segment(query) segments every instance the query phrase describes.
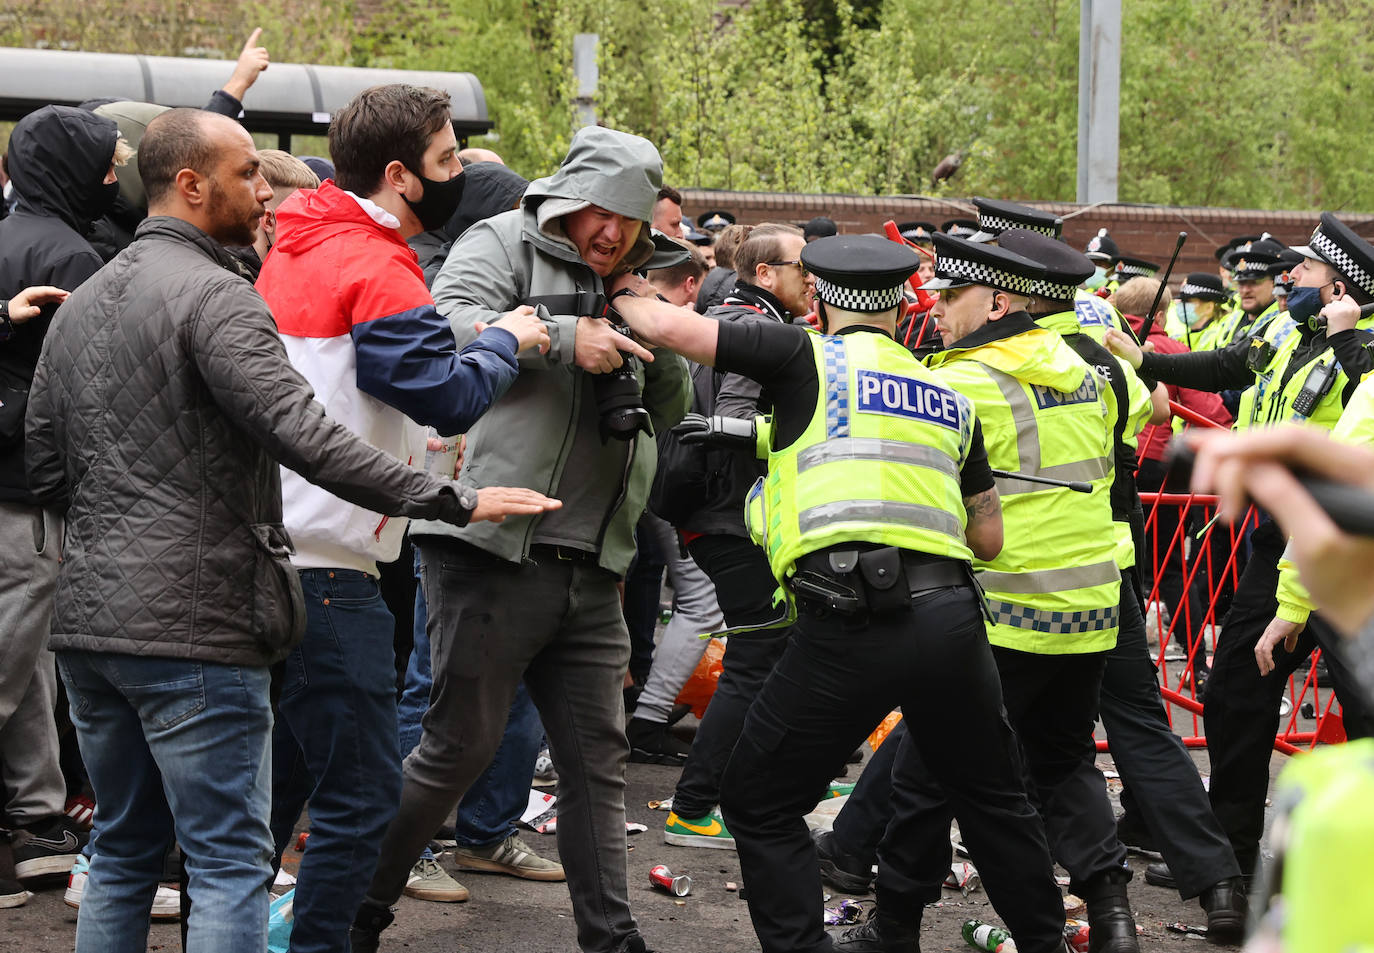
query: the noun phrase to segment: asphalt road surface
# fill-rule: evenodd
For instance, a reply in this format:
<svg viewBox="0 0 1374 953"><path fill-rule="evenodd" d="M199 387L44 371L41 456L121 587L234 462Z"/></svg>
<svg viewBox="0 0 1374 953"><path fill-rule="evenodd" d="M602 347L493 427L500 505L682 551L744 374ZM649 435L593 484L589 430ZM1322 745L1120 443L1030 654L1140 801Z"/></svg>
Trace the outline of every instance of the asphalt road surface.
<svg viewBox="0 0 1374 953"><path fill-rule="evenodd" d="M667 814L647 808L647 802L671 795L678 769L660 766L630 765L627 796L628 819L648 825L648 831L631 836L628 860L632 902L643 933L652 949L665 953L750 953L759 949L751 928L746 905L725 884L742 882L735 852L664 846L660 831ZM384 935L382 950L391 953L575 953L575 929L565 886L465 871L456 874L472 891L472 900L461 904L441 904L402 899L395 924ZM0 911L0 952L9 953L56 953L73 949L76 912L62 903L63 884L40 888L25 907ZM1208 948L1202 940L1167 932L1165 923L1203 924L1206 920L1195 902L1181 902L1175 893L1144 884L1145 857L1130 858L1137 875L1129 890L1146 950L1201 951ZM965 918L997 919L981 889L966 897L949 889L942 904L928 908L923 920L922 948L926 951L968 951L958 931ZM680 901L649 886L648 870L659 862L693 878L692 892ZM175 923L152 925L148 950L180 951L179 927ZM524 832L525 841L545 856L556 856L555 837ZM1194 755L1204 776L1207 769L1205 750ZM300 855L288 850L287 869L294 869ZM1110 770L1110 755L1101 755L1099 765ZM1286 759L1275 755L1273 769L1281 768ZM1108 782L1114 796L1119 790L1118 782ZM857 777L857 766L849 766L850 778Z"/></svg>

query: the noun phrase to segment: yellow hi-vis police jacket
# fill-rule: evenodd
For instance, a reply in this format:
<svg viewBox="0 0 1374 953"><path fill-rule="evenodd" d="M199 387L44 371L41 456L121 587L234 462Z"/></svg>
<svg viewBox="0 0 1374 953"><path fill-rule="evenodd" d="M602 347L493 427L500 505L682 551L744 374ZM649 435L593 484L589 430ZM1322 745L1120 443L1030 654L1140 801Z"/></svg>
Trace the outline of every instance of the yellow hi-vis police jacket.
<svg viewBox="0 0 1374 953"><path fill-rule="evenodd" d="M971 446L975 419L972 403L939 380L901 345L882 333L861 331L840 335L810 334L819 380L817 405L805 432L788 447L769 447L767 475L756 483L746 502L746 521L752 538L764 548L775 577L783 584L802 555L842 543L873 542L964 561L972 559L964 534L967 518L960 487L960 471Z"/></svg>
<svg viewBox="0 0 1374 953"><path fill-rule="evenodd" d="M1351 445L1374 448L1374 374L1365 377L1355 389L1331 432L1332 438ZM1302 584L1296 566L1285 552L1279 564L1279 579L1277 589L1278 608L1276 617L1291 622L1305 624L1315 607L1306 587Z"/></svg>
<svg viewBox="0 0 1374 953"><path fill-rule="evenodd" d="M1055 332L1037 327L1024 312L1006 316L927 360L942 382L972 399L981 425L990 464L993 468L1092 484L1091 494L999 477L1005 540L1001 553L990 562L974 561L993 619L988 636L993 645L1040 654L1078 654L1110 650L1115 644L1119 622L1120 576L1114 555L1115 539L1109 495L1113 474L1113 431L1117 410L1111 389Z"/></svg>

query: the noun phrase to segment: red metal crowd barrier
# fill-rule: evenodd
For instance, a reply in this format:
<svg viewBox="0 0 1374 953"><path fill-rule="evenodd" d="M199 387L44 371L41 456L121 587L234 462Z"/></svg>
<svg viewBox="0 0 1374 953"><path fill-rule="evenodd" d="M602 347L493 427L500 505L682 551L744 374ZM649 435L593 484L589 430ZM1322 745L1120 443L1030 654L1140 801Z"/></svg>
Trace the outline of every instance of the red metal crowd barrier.
<svg viewBox="0 0 1374 953"><path fill-rule="evenodd" d="M1146 517L1145 534L1148 575L1147 628L1158 634L1157 657L1161 689L1172 724L1189 747L1205 747L1198 688L1192 675L1213 653L1229 600L1239 580L1248 533L1259 523L1253 507L1238 525L1227 525L1216 518L1217 497L1186 492L1141 492ZM1320 743L1339 743L1346 739L1336 694L1316 684L1316 651L1304 678L1302 668L1289 681L1287 697L1291 706L1274 743L1275 749L1289 755ZM1171 409L1190 425L1217 427L1215 423L1171 401ZM1180 657L1170 649L1182 645L1184 665L1181 675L1171 672L1168 661ZM1156 428L1148 436L1158 440L1165 431ZM1308 720L1303 713L1308 702L1314 717ZM1099 742L1099 750L1106 750L1108 742Z"/></svg>

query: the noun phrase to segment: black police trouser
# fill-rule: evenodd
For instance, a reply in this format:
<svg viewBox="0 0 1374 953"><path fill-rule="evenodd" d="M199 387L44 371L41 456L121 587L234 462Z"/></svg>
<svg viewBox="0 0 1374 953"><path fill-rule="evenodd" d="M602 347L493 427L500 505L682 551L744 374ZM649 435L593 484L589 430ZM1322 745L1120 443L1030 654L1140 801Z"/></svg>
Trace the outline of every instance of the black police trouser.
<svg viewBox="0 0 1374 953"><path fill-rule="evenodd" d="M1374 723L1353 676L1341 656L1338 636L1319 615L1312 615L1293 653L1286 653L1281 643L1274 649L1275 671L1261 677L1252 651L1276 611L1277 565L1286 541L1274 523L1266 518L1251 535L1252 552L1223 625L1204 699L1204 718L1211 768L1209 795L1213 811L1228 835L1243 872L1255 871L1263 823L1272 747L1279 724L1278 709L1290 675L1308 658L1314 648L1320 647L1342 706L1345 731L1352 738L1374 735Z"/></svg>
<svg viewBox="0 0 1374 953"><path fill-rule="evenodd" d="M849 753L896 704L914 728L896 753L894 771L901 795L886 839L877 887L883 910L919 924L923 903L939 897L949 855L949 814L913 810L929 795L957 817L991 901L1026 953L1061 949L1063 913L1041 822L1025 795L1016 741L1001 705L1001 687L973 589L961 585L922 593L907 609L852 617L804 614L789 637L785 651L750 710L722 781L721 802L726 823L736 841L753 923L764 953L815 953L832 949L822 925L822 892L816 853L804 821ZM892 876L887 870L913 871L914 859L943 852L945 863L922 879Z"/></svg>
<svg viewBox="0 0 1374 953"><path fill-rule="evenodd" d="M1108 653L1043 656L993 646L992 651L999 669L1007 712L1021 742L1028 770L1030 794L1042 814L1054 858L1069 871L1076 892L1099 876L1124 864L1126 851L1116 838L1115 818L1106 794L1105 780L1095 765L1094 731L1101 683ZM841 850L863 858L887 799L883 772L869 765L863 775L864 791L856 788L834 825ZM944 875L949 858L948 848L922 860L925 880ZM949 809L935 790L920 810L942 816L948 828ZM881 837L879 885L892 856L885 850L891 829Z"/></svg>
<svg viewBox="0 0 1374 953"><path fill-rule="evenodd" d="M711 812L719 801L721 776L737 742L750 706L784 650L788 628L742 634L729 639L718 684L697 731L674 793L673 809L681 818L700 818ZM728 627L758 624L777 618L781 610L771 604L777 584L762 549L746 538L712 534L692 541L688 548L694 560L713 582L719 607Z"/></svg>
<svg viewBox="0 0 1374 953"><path fill-rule="evenodd" d="M1185 651L1203 630L1207 602L1203 598L1209 576L1206 567L1198 566L1191 586L1184 586L1198 557L1187 559L1182 540L1176 539L1180 522L1180 508L1172 503L1157 506L1155 525L1147 531L1145 543L1146 557L1138 558L1137 566L1145 577L1146 595L1150 586L1157 579L1159 596L1173 617L1173 638ZM1136 477L1140 491L1161 491L1166 470L1159 461L1143 460ZM1229 556L1229 538L1224 526L1212 533L1212 547ZM1200 646L1191 666L1195 672L1206 668L1206 648ZM1193 527L1203 510L1200 504L1189 508L1186 526ZM1216 568L1218 573L1226 566L1224 557ZM1215 552L1212 563L1217 564Z"/></svg>
<svg viewBox="0 0 1374 953"><path fill-rule="evenodd" d="M1175 877L1181 898L1191 898L1218 882L1241 874L1229 841L1213 813L1195 765L1182 742L1169 725L1158 686L1157 671L1149 655L1145 625L1135 595L1123 581L1117 646L1108 653L1100 695L1100 713L1117 769L1134 798L1133 809L1139 812Z"/></svg>

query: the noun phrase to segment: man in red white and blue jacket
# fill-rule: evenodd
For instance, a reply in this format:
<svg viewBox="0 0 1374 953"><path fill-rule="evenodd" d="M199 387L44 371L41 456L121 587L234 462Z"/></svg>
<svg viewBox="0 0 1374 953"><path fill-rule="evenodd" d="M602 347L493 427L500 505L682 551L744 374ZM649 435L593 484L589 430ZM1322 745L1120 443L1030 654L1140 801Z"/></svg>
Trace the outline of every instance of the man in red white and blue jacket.
<svg viewBox="0 0 1374 953"><path fill-rule="evenodd" d="M548 333L529 307L509 312L460 351L448 321L437 312L407 238L449 219L461 194L462 181L446 93L394 84L365 90L333 119L329 141L337 176L316 190L300 190L277 210L277 238L256 284L274 314L291 363L307 378L329 415L379 448L419 467L424 461L427 426L446 434L461 434L510 386L518 373L517 352L548 345ZM305 638L286 660L276 744L298 746L313 783L310 799L312 834L299 871L291 949L295 953L348 953L348 928L366 889L383 833L398 807L400 783L392 619L378 588L377 563L396 560L407 524L350 504L283 469L284 521L297 549L292 561L300 573L308 613ZM541 512L558 504L531 490L481 488L472 520Z"/></svg>

